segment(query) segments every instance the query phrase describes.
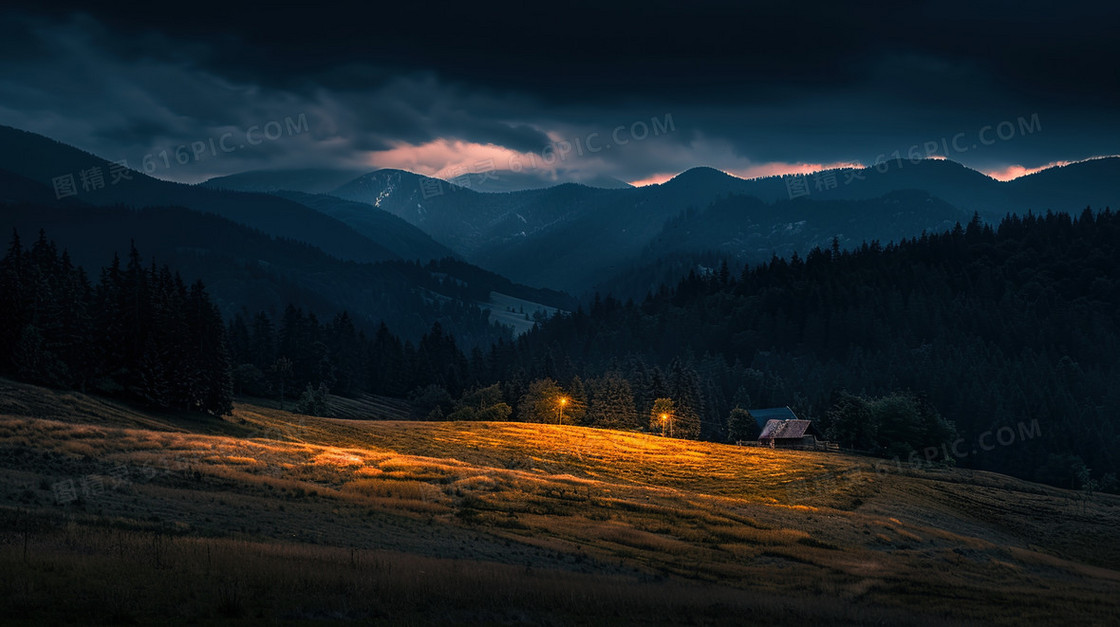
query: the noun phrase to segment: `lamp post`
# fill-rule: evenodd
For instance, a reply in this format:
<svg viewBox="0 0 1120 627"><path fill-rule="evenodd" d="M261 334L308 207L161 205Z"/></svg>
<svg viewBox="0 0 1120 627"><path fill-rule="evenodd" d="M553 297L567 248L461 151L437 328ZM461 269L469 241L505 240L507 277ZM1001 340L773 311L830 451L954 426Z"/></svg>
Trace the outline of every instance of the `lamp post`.
<svg viewBox="0 0 1120 627"><path fill-rule="evenodd" d="M661 413L660 418L662 425L662 435L664 435L666 422L668 422L669 430L669 434L672 438L672 418L670 414L666 413Z"/></svg>
<svg viewBox="0 0 1120 627"><path fill-rule="evenodd" d="M569 399L566 397L561 397L558 402L558 424L562 425L563 413L564 408L568 403Z"/></svg>

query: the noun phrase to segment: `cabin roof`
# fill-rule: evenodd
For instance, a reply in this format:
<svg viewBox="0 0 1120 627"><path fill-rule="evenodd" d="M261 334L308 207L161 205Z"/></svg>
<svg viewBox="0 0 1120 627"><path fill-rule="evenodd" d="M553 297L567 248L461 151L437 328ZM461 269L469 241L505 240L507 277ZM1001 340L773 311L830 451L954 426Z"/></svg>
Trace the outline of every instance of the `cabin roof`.
<svg viewBox="0 0 1120 627"><path fill-rule="evenodd" d="M775 439L799 439L811 432L811 421L807 420L791 419L785 420L771 419L765 425L759 437L760 440Z"/></svg>
<svg viewBox="0 0 1120 627"><path fill-rule="evenodd" d="M766 424L771 420L794 420L798 418L793 411L788 407L780 407L760 409L753 409L749 410L750 415L754 418L760 430L765 428Z"/></svg>

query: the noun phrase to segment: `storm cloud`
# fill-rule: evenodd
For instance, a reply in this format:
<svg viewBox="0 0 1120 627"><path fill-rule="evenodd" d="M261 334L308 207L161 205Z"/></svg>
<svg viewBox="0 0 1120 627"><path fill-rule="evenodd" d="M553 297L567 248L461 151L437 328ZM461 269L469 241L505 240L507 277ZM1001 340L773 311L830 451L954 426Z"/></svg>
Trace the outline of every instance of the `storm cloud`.
<svg viewBox="0 0 1120 627"><path fill-rule="evenodd" d="M528 15L520 4L462 4L441 10L402 2L388 7L350 4L268 9L197 3L186 6L113 4L94 9L62 3L48 13L12 4L0 14L0 122L43 134L136 167L146 156L223 138L237 149L156 171L158 177L187 181L259 168L330 167L357 169L399 167L437 176L485 168L535 167L557 175L608 176L639 183L659 181L694 166L708 165L742 176L806 171L832 165L867 164L892 156L941 155L1004 178L1050 164L1119 152L1120 121L1113 111L1120 89L1111 37L1120 9L1090 5L935 3L849 7L836 3L802 3L790 8L707 2L688 4L648 2L559 7L549 16ZM305 129L254 144L266 124L304 119Z"/></svg>

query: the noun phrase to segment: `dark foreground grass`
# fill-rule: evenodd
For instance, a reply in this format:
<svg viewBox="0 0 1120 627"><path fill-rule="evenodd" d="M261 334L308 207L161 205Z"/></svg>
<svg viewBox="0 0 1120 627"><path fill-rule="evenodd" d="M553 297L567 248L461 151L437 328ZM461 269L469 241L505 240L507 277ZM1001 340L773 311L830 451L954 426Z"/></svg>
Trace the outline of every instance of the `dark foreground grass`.
<svg viewBox="0 0 1120 627"><path fill-rule="evenodd" d="M865 458L687 442L633 433L517 423L423 423L324 420L243 403L227 421L153 415L97 399L0 381L0 620L6 623L184 624L348 621L384 624L1111 624L1120 613L1120 543L1114 531L1120 500L1102 494L1091 499L997 475L959 471L899 471Z"/></svg>
<svg viewBox="0 0 1120 627"><path fill-rule="evenodd" d="M316 623L326 620L373 622L380 624L766 624L822 624L912 623L911 617L901 612L865 607L822 597L798 599L665 577L610 575L459 559L443 559L391 551L184 536L130 527L56 520L7 511L4 525L9 531L0 550L0 590L6 624L208 624L234 621Z"/></svg>

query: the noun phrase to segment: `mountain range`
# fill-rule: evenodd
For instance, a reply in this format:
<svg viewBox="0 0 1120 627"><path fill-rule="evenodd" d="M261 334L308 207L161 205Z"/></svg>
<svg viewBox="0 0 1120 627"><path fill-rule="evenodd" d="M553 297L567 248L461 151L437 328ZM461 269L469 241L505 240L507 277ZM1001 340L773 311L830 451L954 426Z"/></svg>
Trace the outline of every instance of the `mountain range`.
<svg viewBox="0 0 1120 627"><path fill-rule="evenodd" d="M743 180L711 168L693 168L660 185L623 189L604 189L572 184L508 193L485 193L399 170L380 170L359 177L329 192L334 196L387 211L418 227L471 262L523 283L581 292L667 252L720 252L744 262L756 262L838 241L846 249L870 240L895 241L969 220L974 212L990 222L1008 213L1059 211L1078 212L1086 206L1115 206L1120 198L1120 158L1105 158L1049 169L1003 183L952 161L937 159L891 162L868 168L832 170L804 176ZM682 234L682 224L697 227Z"/></svg>
<svg viewBox="0 0 1120 627"><path fill-rule="evenodd" d="M348 169L307 168L301 169L257 170L212 178L201 183L204 187L257 192L294 191L309 193L328 193L368 172ZM451 180L459 187L485 193L497 193L544 189L566 183L575 183L597 188L612 189L632 188L630 184L615 178L601 175L582 175L532 168L517 170L492 170L462 173L443 180Z"/></svg>
<svg viewBox="0 0 1120 627"><path fill-rule="evenodd" d="M510 319L504 329L493 324L511 298L529 313L573 308L574 302L564 294L522 286L453 258L454 253L406 221L385 212L358 206L353 227L330 214L354 213L355 205L334 197L294 193L276 195L212 189L162 181L132 170L120 171L110 162L47 138L8 127L0 127L0 226L10 234L14 228L27 240L42 230L93 276L116 255L125 258L134 243L146 260L172 266L190 280L203 279L226 316L242 310L278 313L290 302L325 317L346 309L367 330L384 321L405 338L416 339L438 321L466 345L484 346L509 334ZM60 193L58 178L74 177L75 187ZM81 184L93 171L100 172L101 183Z"/></svg>
<svg viewBox="0 0 1120 627"><path fill-rule="evenodd" d="M104 250L120 250L126 232L140 219L160 256L200 249L235 262L231 267L269 268L294 288L308 290L335 307L371 307L370 318L405 319L413 306L430 311L408 325L415 330L438 316L447 296L431 297L429 278L396 278L393 293L427 294L428 306L385 296L375 308L367 297L378 281L342 267L406 267L400 262L455 259L468 274L485 268L486 284L502 285L496 301L483 296L465 305L515 312L522 328L521 309L548 311L573 308L575 302L561 291L579 295L607 286L618 293L639 295L702 264L726 258L743 264L835 245L848 250L875 239L884 243L967 223L975 212L989 222L1010 213L1082 210L1120 205L1120 158L1105 158L1052 168L1003 183L949 160L894 161L867 168L831 170L802 176L741 179L712 168L695 167L662 184L637 188L605 180L597 187L568 182L550 187L523 189L544 174L496 171L483 180L473 175L448 181L390 168L362 174L346 169L260 170L189 185L160 180L119 166L48 138L0 126L0 202L6 202L6 225L30 229L51 222L65 243L82 249L80 230L66 226L68 220L91 232L105 233L98 263L104 263ZM201 214L213 214L230 223L209 227L230 234L221 245L203 235L204 229L176 228L177 221L199 223ZM280 247L300 244L322 256L319 273L286 262L301 257ZM254 253L239 249L234 232L245 226L264 237ZM232 307L245 296L216 289L217 299ZM179 208L174 212L131 212L123 208ZM58 180L72 180L70 194L59 194ZM273 295L259 300L275 307L279 288L268 288ZM168 221L159 237L153 234L161 216ZM87 174L96 168L105 178L91 182ZM83 219L48 218L83 212ZM27 206L49 207L39 216ZM436 283L450 279L437 271ZM97 219L119 230L99 227Z"/></svg>

